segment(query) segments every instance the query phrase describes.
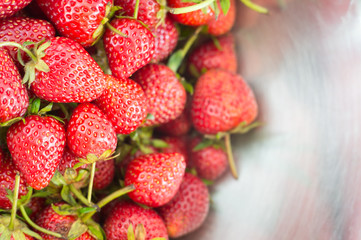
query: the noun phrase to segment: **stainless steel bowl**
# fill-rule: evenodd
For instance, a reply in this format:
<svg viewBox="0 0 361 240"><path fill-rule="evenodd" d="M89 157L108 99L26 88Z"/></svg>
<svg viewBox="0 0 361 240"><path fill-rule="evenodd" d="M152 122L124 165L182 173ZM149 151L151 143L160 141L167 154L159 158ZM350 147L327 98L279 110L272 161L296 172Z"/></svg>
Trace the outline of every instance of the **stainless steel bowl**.
<svg viewBox="0 0 361 240"><path fill-rule="evenodd" d="M282 9L276 6L270 7L271 13L267 16L258 16L242 9L239 3L237 27L235 33L238 40L238 49L241 72L251 85L256 93L260 107L259 120L266 124L262 127L246 135L233 137L233 144L240 177L238 181L232 179L229 173L212 188L212 205L210 214L202 228L183 239L229 240L300 240L361 239L361 10L361 1L357 0L348 5L349 0L292 0Z"/></svg>

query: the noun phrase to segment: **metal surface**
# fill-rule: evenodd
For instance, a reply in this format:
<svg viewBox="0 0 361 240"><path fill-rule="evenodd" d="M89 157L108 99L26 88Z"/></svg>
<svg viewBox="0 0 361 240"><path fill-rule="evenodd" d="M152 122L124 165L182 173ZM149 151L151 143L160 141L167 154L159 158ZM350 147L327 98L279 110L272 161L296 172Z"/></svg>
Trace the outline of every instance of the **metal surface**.
<svg viewBox="0 0 361 240"><path fill-rule="evenodd" d="M255 18L254 14L238 14L238 24L246 27L235 32L238 40L241 72L253 88L257 96L260 107L260 115L259 120L265 122L265 126L247 135L232 138L240 176L238 181L233 180L229 174L219 181L212 189L213 204L210 215L202 228L184 239L193 240L239 239L254 240L298 240L361 239L361 14L359 1L354 1L352 6L341 5L347 1L332 0L319 2L315 0L295 0L290 2L284 10L273 9L271 16Z"/></svg>

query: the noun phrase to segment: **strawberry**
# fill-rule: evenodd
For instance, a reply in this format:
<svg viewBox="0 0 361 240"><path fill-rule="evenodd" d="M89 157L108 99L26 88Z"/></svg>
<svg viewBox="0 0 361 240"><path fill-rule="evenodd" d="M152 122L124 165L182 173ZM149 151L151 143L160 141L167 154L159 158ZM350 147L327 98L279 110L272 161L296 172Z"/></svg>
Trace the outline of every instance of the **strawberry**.
<svg viewBox="0 0 361 240"><path fill-rule="evenodd" d="M15 65L11 59L8 53L4 50L0 49L0 60L1 58L0 70L0 124L14 118L24 115L29 104L29 100L26 88L21 84L21 77Z"/></svg>
<svg viewBox="0 0 361 240"><path fill-rule="evenodd" d="M184 25L195 26L199 26L204 25L209 22L212 18L214 14L214 13L210 6L209 6L202 9L190 12L179 14L171 14L172 17L175 21L180 23ZM167 0L167 5L172 8L179 8L188 7L194 5L196 5L196 3L190 1L174 0Z"/></svg>
<svg viewBox="0 0 361 240"><path fill-rule="evenodd" d="M11 16L22 9L29 4L32 0L0 0L0 18L6 18Z"/></svg>
<svg viewBox="0 0 361 240"><path fill-rule="evenodd" d="M83 103L76 107L69 121L66 134L67 138L67 145L74 155L80 158L86 158L89 153L95 154L98 157L107 150L115 150L117 143L117 137L113 126L112 125L98 107L90 103Z"/></svg>
<svg viewBox="0 0 361 240"><path fill-rule="evenodd" d="M159 126L157 129L160 132L167 135L174 136L182 136L187 134L191 128L191 121L189 112L186 108L184 110L180 116L175 119L168 122Z"/></svg>
<svg viewBox="0 0 361 240"><path fill-rule="evenodd" d="M147 64L151 59L154 53L154 38L150 30L144 27L141 23L136 20L127 18L119 18L121 19L116 19L111 22L112 27L128 36L126 37L122 36L109 29L106 30L103 38L104 46L108 59L110 68L114 76L118 78L126 78L132 75L136 71Z"/></svg>
<svg viewBox="0 0 361 240"><path fill-rule="evenodd" d="M158 26L153 32L155 36L155 52L152 59L153 62L159 62L163 60L169 56L172 53L176 46L178 41L178 31L172 19L168 17L167 17L164 22L164 23Z"/></svg>
<svg viewBox="0 0 361 240"><path fill-rule="evenodd" d="M105 17L108 17L112 4L112 0L94 0L90 1L86 0L36 0L41 9L54 25L61 35L71 39L79 43L85 47L91 46L101 35L101 33L104 29L102 21Z"/></svg>
<svg viewBox="0 0 361 240"><path fill-rule="evenodd" d="M129 185L133 184L136 188L136 190L128 194L131 199L139 203L144 204L150 207L158 207L164 205L172 199L176 193L182 180L186 166L184 158L180 153L155 153L153 154L144 155L135 159L129 163L125 176L125 185Z"/></svg>
<svg viewBox="0 0 361 240"><path fill-rule="evenodd" d="M133 203L124 201L116 203L109 215L106 219L104 225L104 229L106 236L107 240L127 240L127 234L129 225L132 224L134 228L139 224L143 224L145 229L146 235L145 240L150 240L154 238L161 237L165 239L168 239L167 231L163 221L159 215L155 211L151 209L143 208Z"/></svg>
<svg viewBox="0 0 361 240"><path fill-rule="evenodd" d="M58 170L63 176L64 174L66 169L69 168L73 168L75 164L79 163L79 161L77 157L66 147L64 150L63 156L62 157L58 166ZM82 169L86 169L87 167L87 165L85 164L80 167Z"/></svg>
<svg viewBox="0 0 361 240"><path fill-rule="evenodd" d="M203 182L198 178L192 174L186 173L183 181L176 196L172 200L172 201L158 209L160 214L164 220L168 231L169 236L174 238L182 236L187 234L193 231L199 227L204 221L208 213L209 207L209 193L207 188Z"/></svg>
<svg viewBox="0 0 361 240"><path fill-rule="evenodd" d="M29 216L32 220L37 218L38 215L42 210L45 206L46 202L46 199L45 198L37 197L33 197L29 200L31 201L25 206L32 212L29 215Z"/></svg>
<svg viewBox="0 0 361 240"><path fill-rule="evenodd" d="M7 197L8 193L7 193L6 189L13 191L15 186L15 177L17 173L19 173L18 169L16 167L13 163L10 156L5 154L4 155L0 160L1 160L0 167L0 208L3 209L11 209L12 207L12 203ZM19 197L18 196L19 199L28 193L27 185L24 179L20 178Z"/></svg>
<svg viewBox="0 0 361 240"><path fill-rule="evenodd" d="M188 165L188 159L187 142L187 138L185 137L171 137L167 136L169 137L163 137L162 140L166 142L168 145L168 147L159 149L159 152L166 153L178 153L182 154L187 165Z"/></svg>
<svg viewBox="0 0 361 240"><path fill-rule="evenodd" d="M190 160L193 166L196 168L197 174L200 178L203 178L209 180L215 180L219 178L226 170L228 166L228 162L227 153L220 147L208 146L199 150L194 150L194 148L201 142L201 138L197 137L191 140L190 147Z"/></svg>
<svg viewBox="0 0 361 240"><path fill-rule="evenodd" d="M235 0L229 0L230 2L230 7L227 14L225 16L222 11L220 13L217 19L214 15L213 17L207 24L208 29L208 33L215 36L219 36L224 34L230 31L234 24L236 15L236 5ZM218 7L220 10L221 8L219 1L217 1Z"/></svg>
<svg viewBox="0 0 361 240"><path fill-rule="evenodd" d="M184 108L186 100L186 93L184 88L177 78L173 71L167 66L160 64L149 64L138 71L134 74L133 79L140 84L144 91L148 102L148 112L154 116L154 119L148 119L143 126L150 126L165 123L178 117L182 112Z"/></svg>
<svg viewBox="0 0 361 240"><path fill-rule="evenodd" d="M40 71L36 70L36 75L35 80L31 85L32 91L40 98L54 102L89 102L99 97L105 88L105 80L103 72L99 66L84 49L81 45L67 38L60 37L50 38L50 46L45 49L45 55L42 59L49 68L49 72ZM43 48L45 43L38 48Z"/></svg>
<svg viewBox="0 0 361 240"><path fill-rule="evenodd" d="M218 38L218 41L220 45L221 49L218 49L214 42L211 40L205 43L193 51L189 58L189 62L190 66L194 67L197 72L200 73L215 68L220 68L232 72L236 73L237 69L237 59L234 44L234 38L231 34Z"/></svg>
<svg viewBox="0 0 361 240"><path fill-rule="evenodd" d="M27 183L36 190L39 190L47 186L51 179L59 163L63 153L65 144L65 131L63 125L53 118L34 115L30 115L25 118L24 121L20 121L12 125L7 132L7 139L8 147L14 162L24 177Z"/></svg>
<svg viewBox="0 0 361 240"><path fill-rule="evenodd" d="M117 79L110 75L106 75L107 85L104 93L94 102L105 114L113 125L117 134L128 134L136 130L137 127L143 122L146 117L146 98L144 93L142 89L138 84L133 81L129 79Z"/></svg>
<svg viewBox="0 0 361 240"><path fill-rule="evenodd" d="M203 134L215 134L219 132L226 132L236 127L243 122L248 125L256 118L258 110L257 104L253 92L241 76L219 69L213 69L208 71L198 79L195 87L191 109L191 114L193 125L197 131Z"/></svg>
<svg viewBox="0 0 361 240"><path fill-rule="evenodd" d="M109 186L112 182L114 177L115 169L114 163L114 159L109 159L111 160L102 161L98 161L96 165L96 171L94 177L94 183L93 181L94 187L92 187L96 190L101 190Z"/></svg>

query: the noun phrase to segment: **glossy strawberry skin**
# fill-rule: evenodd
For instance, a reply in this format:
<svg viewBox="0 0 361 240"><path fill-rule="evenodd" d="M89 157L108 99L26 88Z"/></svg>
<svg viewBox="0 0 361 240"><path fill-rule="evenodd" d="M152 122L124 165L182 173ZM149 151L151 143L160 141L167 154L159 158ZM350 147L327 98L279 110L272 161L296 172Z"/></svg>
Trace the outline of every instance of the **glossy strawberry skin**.
<svg viewBox="0 0 361 240"><path fill-rule="evenodd" d="M186 165L184 158L180 153L156 153L140 156L129 163L125 176L125 184L128 185L134 184L136 190L128 194L130 198L136 202L152 207L158 207L164 205L172 199L176 193L183 178Z"/></svg>
<svg viewBox="0 0 361 240"><path fill-rule="evenodd" d="M93 184L94 184L93 188L96 190L100 190L104 189L109 186L112 182L114 177L115 169L114 163L114 159L109 159L111 160L102 161L98 161L96 164L96 170Z"/></svg>
<svg viewBox="0 0 361 240"><path fill-rule="evenodd" d="M160 125L157 129L157 131L170 136L182 136L187 134L190 130L192 126L192 125L189 112L187 108L186 108L179 117L164 124Z"/></svg>
<svg viewBox="0 0 361 240"><path fill-rule="evenodd" d="M221 48L221 50L217 48L213 41L211 40L203 44L193 51L189 58L189 64L194 66L196 70L200 73L204 70L209 70L214 68L218 68L230 71L236 73L237 71L237 56L236 56L234 40L233 36L231 34L218 38Z"/></svg>
<svg viewBox="0 0 361 240"><path fill-rule="evenodd" d="M51 45L45 50L46 56L41 59L49 66L50 70L48 73L44 72L36 71L36 77L31 86L32 91L40 98L48 101L68 103L71 102L89 102L99 97L105 88L105 80L103 72L98 65L79 43L77 43L70 39L61 37L50 38Z"/></svg>
<svg viewBox="0 0 361 240"><path fill-rule="evenodd" d="M15 65L11 59L8 53L4 50L0 49L0 60L1 58L0 71L0 123L5 122L11 119L22 116L26 111L29 104L29 100L27 91L25 87L21 83L21 77Z"/></svg>
<svg viewBox="0 0 361 240"><path fill-rule="evenodd" d="M150 209L143 208L133 203L129 202L118 202L113 206L112 210L106 220L104 226L104 230L106 234L107 240L127 240L127 233L129 225L132 224L134 229L139 224L143 224L146 232L145 240L150 240L154 238L161 237L167 240L168 236L166 228L162 219L154 210Z"/></svg>
<svg viewBox="0 0 361 240"><path fill-rule="evenodd" d="M62 36L67 37L79 43L85 47L91 46L95 39L93 39L93 34L97 28L101 25L101 22L105 16L107 4L111 4L113 0L94 0L90 1L84 0L36 0L41 9L54 25Z"/></svg>
<svg viewBox="0 0 361 240"><path fill-rule="evenodd" d="M11 201L7 198L8 193L7 193L6 189L8 189L12 191L14 190L15 182L15 177L19 172L15 165L12 161L10 156L5 154L0 159L1 160L0 165L0 208L3 209L11 209L12 205ZM22 196L26 195L28 191L26 182L25 181L20 174L19 198L18 196L19 200Z"/></svg>
<svg viewBox="0 0 361 240"><path fill-rule="evenodd" d="M258 107L253 92L241 76L223 70L213 69L208 71L198 79L198 81L195 87L191 109L192 123L196 130L203 134L215 134L219 132L225 132L234 128L244 121L248 125L256 118L258 111Z"/></svg>
<svg viewBox="0 0 361 240"><path fill-rule="evenodd" d="M149 30L136 20L132 19L123 18L113 20L110 24L115 28L128 36L129 37L124 37L117 34L108 29L106 31L103 38L106 54L108 58L110 68L114 76L118 78L128 78L137 70L149 63L154 53L155 46L154 42L154 38L150 30Z"/></svg>
<svg viewBox="0 0 361 240"><path fill-rule="evenodd" d="M89 103L82 103L75 108L67 126L67 144L72 153L81 158L86 158L87 155L91 153L100 157L101 154L108 150L115 150L117 143L117 137L113 126L99 108L93 104Z"/></svg>
<svg viewBox="0 0 361 240"><path fill-rule="evenodd" d="M215 36L219 36L224 34L230 31L234 24L236 16L236 4L235 0L230 0L230 7L227 14L225 16L222 11L220 13L217 19L216 19L214 15L213 17L207 24L208 29L208 33ZM221 7L219 1L217 2L219 9L221 9Z"/></svg>
<svg viewBox="0 0 361 240"><path fill-rule="evenodd" d="M117 79L110 75L106 75L107 84L105 90L101 96L94 102L105 114L113 125L115 129L117 134L128 134L136 130L137 127L139 127L146 117L147 111L146 98L144 92L139 84L129 79Z"/></svg>
<svg viewBox="0 0 361 240"><path fill-rule="evenodd" d="M171 14L172 17L175 21L180 23L184 25L195 26L199 26L204 25L208 22L210 21L214 14L213 10L209 7L208 8L207 6L205 14L202 10L198 10L191 12L180 14ZM185 2L181 0L167 0L167 5L172 8L179 8L191 6L196 4L197 3L189 2Z"/></svg>
<svg viewBox="0 0 361 240"><path fill-rule="evenodd" d="M153 33L155 36L155 52L152 59L152 62L159 62L165 59L172 53L176 46L178 41L178 35L179 37L178 31L173 21L169 16L165 20L164 24L159 25L154 31L153 29Z"/></svg>
<svg viewBox="0 0 361 240"><path fill-rule="evenodd" d="M5 18L9 17L13 15L22 9L29 4L32 0L0 0L0 18Z"/></svg>
<svg viewBox="0 0 361 240"><path fill-rule="evenodd" d="M164 220L168 231L169 236L174 238L182 236L187 234L193 231L199 227L203 223L205 219L208 214L209 206L209 193L207 188L201 180L192 174L186 173L184 179L176 196L169 203L162 207L158 209L158 211Z"/></svg>
<svg viewBox="0 0 361 240"><path fill-rule="evenodd" d="M184 88L177 78L173 71L167 66L160 64L149 64L136 72L132 78L138 83L140 84L145 93L148 104L148 113L151 113L154 117L154 119L148 119L143 126L152 126L168 122L178 117L182 112L185 106L186 98L186 93Z"/></svg>
<svg viewBox="0 0 361 240"><path fill-rule="evenodd" d="M7 141L9 150L15 164L23 175L27 183L36 190L39 190L47 186L51 179L58 165L63 154L65 143L65 133L63 125L51 117L43 117L35 115L30 115L25 118L25 123L22 121L17 122L10 127L7 133Z"/></svg>

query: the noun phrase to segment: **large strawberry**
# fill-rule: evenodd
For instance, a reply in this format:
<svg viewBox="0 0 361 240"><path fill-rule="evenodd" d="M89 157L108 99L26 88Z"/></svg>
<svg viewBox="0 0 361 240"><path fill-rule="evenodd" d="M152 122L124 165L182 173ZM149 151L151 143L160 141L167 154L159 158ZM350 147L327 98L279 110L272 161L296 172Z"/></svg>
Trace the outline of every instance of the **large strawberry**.
<svg viewBox="0 0 361 240"><path fill-rule="evenodd" d="M198 81L195 87L191 109L192 122L196 130L204 134L215 134L219 132L226 132L236 127L243 122L246 125L250 124L256 117L258 112L257 104L253 93L251 89L241 76L219 69L213 69L208 71L198 79Z"/></svg>
<svg viewBox="0 0 361 240"><path fill-rule="evenodd" d="M59 163L63 153L65 144L65 133L63 125L53 118L51 117L44 117L36 115L30 115L25 118L24 121L20 121L12 125L7 132L7 139L8 147L14 162L22 174L29 185L35 189L39 190L47 186L51 179Z"/></svg>
<svg viewBox="0 0 361 240"><path fill-rule="evenodd" d="M198 228L204 221L208 213L209 207L209 193L207 188L203 182L198 178L192 174L186 173L183 181L176 196L169 203L162 207L158 209L160 214L164 220L168 231L169 236L174 238L182 236L191 232Z"/></svg>
<svg viewBox="0 0 361 240"><path fill-rule="evenodd" d="M110 75L106 75L107 85L104 93L94 102L105 114L113 125L115 129L117 134L128 134L136 130L137 127L143 122L146 117L147 111L146 102L146 98L144 93L141 87L135 82L129 79L117 79Z"/></svg>
<svg viewBox="0 0 361 240"><path fill-rule="evenodd" d="M112 210L106 220L104 225L104 229L106 236L108 240L128 240L127 235L129 226L131 223L134 229L138 224L143 224L146 233L145 240L152 240L150 239L161 237L168 240L167 230L162 219L154 210L148 208L143 208L133 203L129 202L118 202L113 206Z"/></svg>
<svg viewBox="0 0 361 240"><path fill-rule="evenodd" d="M94 177L94 189L97 190L101 190L109 186L112 182L114 177L115 169L114 163L114 159L109 159L111 160L99 161L97 162L96 167L96 171Z"/></svg>
<svg viewBox="0 0 361 240"><path fill-rule="evenodd" d="M107 119L106 117L98 107L90 103L84 103L77 106L73 112L68 124L66 133L67 137L67 144L69 148L77 157L86 158L88 154L92 153L99 157L107 150L115 151L117 143L117 139L115 131L111 123Z"/></svg>
<svg viewBox="0 0 361 240"><path fill-rule="evenodd" d="M178 117L182 112L184 108L186 100L186 93L184 88L177 78L173 71L167 66L160 64L149 64L138 71L134 74L133 79L140 84L144 91L148 101L148 112L154 116L154 119L147 119L145 126L155 125L165 123Z"/></svg>
<svg viewBox="0 0 361 240"><path fill-rule="evenodd" d="M22 9L29 4L32 0L0 0L0 18L5 18L9 17L13 15L17 12Z"/></svg>
<svg viewBox="0 0 361 240"><path fill-rule="evenodd" d="M155 153L153 154L143 155L130 162L127 169L125 177L125 184L129 185L133 184L136 188L136 190L128 194L131 199L139 203L152 207L158 207L164 205L172 199L176 193L183 178L186 165L184 158L180 153Z"/></svg>
<svg viewBox="0 0 361 240"><path fill-rule="evenodd" d="M8 53L4 50L0 49L0 57L1 61L0 68L0 123L5 122L13 118L22 116L26 111L29 104L29 100L27 91L25 87L21 83L21 77L15 65L11 59Z"/></svg>
<svg viewBox="0 0 361 240"><path fill-rule="evenodd" d="M236 15L236 4L235 0L227 0L230 1L230 7L226 15L224 15L222 10L217 18L215 16L207 23L208 33L212 35L217 36L224 34L230 31L234 24ZM217 3L220 10L221 8L219 1L217 1Z"/></svg>
<svg viewBox="0 0 361 240"><path fill-rule="evenodd" d="M181 136L187 134L191 128L192 125L189 112L187 108L185 108L181 115L175 119L168 122L159 126L157 129L160 132L167 135L174 136Z"/></svg>
<svg viewBox="0 0 361 240"><path fill-rule="evenodd" d="M128 36L126 37L122 36L109 29L106 30L103 40L105 49L109 62L109 66L114 76L121 78L126 78L132 75L136 71L147 64L151 59L154 53L154 38L150 30L149 30L136 20L127 18L119 18L121 19L116 19L111 22L112 27Z"/></svg>

